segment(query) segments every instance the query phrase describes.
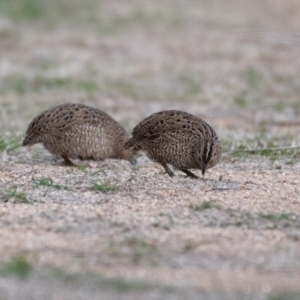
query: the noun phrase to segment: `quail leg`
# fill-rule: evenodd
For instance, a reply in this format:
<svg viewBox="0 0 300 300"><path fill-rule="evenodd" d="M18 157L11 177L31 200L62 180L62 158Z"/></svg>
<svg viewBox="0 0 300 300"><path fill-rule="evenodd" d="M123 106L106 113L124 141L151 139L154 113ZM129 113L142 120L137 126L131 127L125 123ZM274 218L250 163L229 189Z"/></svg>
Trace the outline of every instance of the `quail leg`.
<svg viewBox="0 0 300 300"><path fill-rule="evenodd" d="M64 163L62 163L66 166L77 167L77 165L75 164L70 160L69 159L67 156L62 156L63 160L64 158Z"/></svg>
<svg viewBox="0 0 300 300"><path fill-rule="evenodd" d="M170 177L174 177L174 174L170 168L165 164L162 164L161 162L161 164L164 168L166 172Z"/></svg>
<svg viewBox="0 0 300 300"><path fill-rule="evenodd" d="M181 171L185 173L186 174L188 175L186 176L193 178L194 179L198 179L199 177L195 175L195 174L190 171L185 169L181 169Z"/></svg>

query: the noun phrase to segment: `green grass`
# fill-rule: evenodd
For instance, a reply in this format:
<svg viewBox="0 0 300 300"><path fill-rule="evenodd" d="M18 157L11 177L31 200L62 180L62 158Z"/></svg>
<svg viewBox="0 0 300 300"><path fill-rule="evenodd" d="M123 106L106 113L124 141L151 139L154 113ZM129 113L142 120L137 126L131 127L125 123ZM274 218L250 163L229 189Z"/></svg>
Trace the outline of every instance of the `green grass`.
<svg viewBox="0 0 300 300"><path fill-rule="evenodd" d="M205 201L200 204L198 205L191 204L189 207L194 211L200 212L205 210L208 209L214 208L217 207L216 204L211 201Z"/></svg>
<svg viewBox="0 0 300 300"><path fill-rule="evenodd" d="M255 149L256 148L250 149L243 145L239 145L235 150L231 152L231 155L237 157L241 158L260 157L264 157L268 158L271 162L278 161L276 160L288 159L290 164L291 163L295 163L297 160L297 155L295 155L297 151L294 149L288 149L288 147L285 149L273 149L269 148Z"/></svg>
<svg viewBox="0 0 300 300"><path fill-rule="evenodd" d="M300 229L300 218L298 215L290 213L279 213L275 212L263 213L254 213L246 211L242 211L227 209L226 212L228 214L227 221L223 222L221 226L231 226L233 225L239 227L244 225L248 228L262 228L271 229L275 228L278 229L291 228ZM272 225L270 228L270 222Z"/></svg>
<svg viewBox="0 0 300 300"><path fill-rule="evenodd" d="M185 74L178 76L176 82L177 80L176 86L179 85L181 85L182 89L182 97L194 96L198 96L198 95L203 93L202 87L201 84L201 78L199 78L198 74Z"/></svg>
<svg viewBox="0 0 300 300"><path fill-rule="evenodd" d="M186 253L191 251L196 248L199 244L194 242L194 241L189 240L187 241L186 241L183 248L183 252Z"/></svg>
<svg viewBox="0 0 300 300"><path fill-rule="evenodd" d="M225 152L229 152L232 156L242 158L256 158L263 157L267 158L272 162L279 160L287 160L291 163L297 162L297 153L300 149L300 141L298 149L297 146L290 146L295 144L294 136L287 135L284 137L268 137L268 131L263 129L263 126L254 138L247 138L238 142L234 141L222 141L223 151Z"/></svg>
<svg viewBox="0 0 300 300"><path fill-rule="evenodd" d="M21 147L20 140L21 139L17 138L13 137L14 138L0 138L0 152L3 151L11 152L12 151L20 147Z"/></svg>
<svg viewBox="0 0 300 300"><path fill-rule="evenodd" d="M137 75L127 76L124 78L113 79L111 78L107 78L93 87L93 89L104 95L113 96L123 96L139 101L168 101L172 102L181 101L189 102L193 101L200 102L207 102L202 87L202 75L197 73L171 74L162 74L158 79L156 74L151 72L144 72Z"/></svg>
<svg viewBox="0 0 300 300"><path fill-rule="evenodd" d="M93 182L92 185L94 189L103 193L113 192L118 190L119 188L119 187L118 183L109 181L103 181L105 182L96 183L98 182Z"/></svg>
<svg viewBox="0 0 300 300"><path fill-rule="evenodd" d="M129 280L121 277L114 277L108 278L96 273L85 273L87 274L79 273L69 273L59 268L51 270L50 276L66 283L75 283L86 282L93 283L97 286L102 288L115 290L119 292L127 292L147 290L153 288L157 285L146 282ZM34 269L30 263L29 263L25 253L20 253L15 256L8 262L0 264L0 276L14 276L18 277L22 279L27 279L32 271L34 273ZM45 274L43 277L45 278Z"/></svg>
<svg viewBox="0 0 300 300"><path fill-rule="evenodd" d="M294 215L293 214L283 213L270 213L268 214L262 214L261 217L269 220L273 222L273 223L277 223L283 220L292 220L294 219Z"/></svg>
<svg viewBox="0 0 300 300"><path fill-rule="evenodd" d="M124 240L120 241L111 240L109 246L111 255L117 258L125 258L135 264L139 264L143 262L143 261L152 262L159 253L157 248L155 244L147 241L142 237L132 236L130 237L126 237Z"/></svg>
<svg viewBox="0 0 300 300"><path fill-rule="evenodd" d="M143 5L138 2L133 1L127 2L126 9L122 10L118 9L118 5L109 7L101 1L93 0L87 0L83 1L75 0L53 0L49 1L45 0L0 0L0 10L1 14L19 24L42 24L42 28L53 29L63 25L83 27L94 27L96 33L102 36L112 35L124 30L129 30L133 27L138 26L145 26L146 28L160 24L171 28L178 24L181 19L182 9L175 9L176 5L173 5L171 10L163 10L159 8L149 12Z"/></svg>
<svg viewBox="0 0 300 300"><path fill-rule="evenodd" d="M206 201L199 205L189 205L190 209L195 212L202 212L207 210L207 211L203 220L199 214L199 226L220 227L220 228L229 226L240 227L256 230L266 229L270 230L275 228L281 230L286 230L287 228L300 229L300 215L291 213L287 213L269 212L259 213L255 212L236 209L227 208L217 205L213 202L206 202ZM187 251L193 249L194 245L188 241L183 249ZM214 208L214 211L209 209ZM206 221L211 220L208 222Z"/></svg>
<svg viewBox="0 0 300 300"><path fill-rule="evenodd" d="M101 274L97 273L87 272L89 273L71 273L67 272L60 268L52 269L51 275L55 278L66 283L79 284L83 284L87 283L91 284L101 290L106 289L114 290L118 292L126 292L145 291L150 290L154 288L160 288L164 290L170 290L170 287L160 286L154 283L143 281L130 280L119 276L113 277L106 277Z"/></svg>
<svg viewBox="0 0 300 300"><path fill-rule="evenodd" d="M142 74L129 76L119 79L106 78L103 80L96 80L98 74L90 75L94 72L88 65L83 68L83 74L87 73L86 77L79 78L65 77L48 77L43 75L44 69L49 67L46 61L42 61L32 66L29 63L27 67L35 69L37 74L33 78L29 78L22 73L11 74L4 77L0 83L0 95L7 95L12 93L16 93L20 95L25 95L29 93L41 94L46 92L62 90L73 91L84 91L88 96L100 93L109 96L123 96L140 101L150 101L168 100L173 102L180 101L185 101L208 102L203 93L201 83L201 75L197 74L178 74L171 76L162 76L161 80L166 82L162 85L160 80L158 81L155 74ZM54 69L58 62L53 61Z"/></svg>
<svg viewBox="0 0 300 300"><path fill-rule="evenodd" d="M250 88L258 88L263 81L263 77L261 73L260 72L256 70L251 67L246 68L242 73L242 76L247 84Z"/></svg>
<svg viewBox="0 0 300 300"><path fill-rule="evenodd" d="M0 266L0 276L16 276L21 278L24 279L28 276L32 268L26 257L25 253L19 253L11 259L11 261L4 263Z"/></svg>
<svg viewBox="0 0 300 300"><path fill-rule="evenodd" d="M148 11L141 3L132 1L134 2L127 2L127 9L122 11L116 11L112 14L110 18L102 21L102 22L98 20L98 31L101 34L113 34L119 31L128 30L137 26L144 27L148 29L152 26L154 27L158 25L161 26L166 27L170 30L175 28L182 23L182 9L178 8L175 2L170 8L166 10L162 10L159 6L154 10Z"/></svg>
<svg viewBox="0 0 300 300"><path fill-rule="evenodd" d="M11 18L15 20L32 20L40 18L44 16L44 3L42 3L46 1L28 0L19 0L9 1L1 0L0 3L0 8L2 13L5 14Z"/></svg>
<svg viewBox="0 0 300 300"><path fill-rule="evenodd" d="M159 213L159 214L156 221L152 224L155 227L159 227L168 230L175 224L174 219L172 215L173 214L167 213Z"/></svg>
<svg viewBox="0 0 300 300"><path fill-rule="evenodd" d="M241 108L247 108L249 105L250 100L249 100L245 94L246 93L241 93L237 95L234 99L234 103Z"/></svg>
<svg viewBox="0 0 300 300"><path fill-rule="evenodd" d="M107 278L103 279L103 285L107 288L121 292L125 292L138 291L153 289L155 287L153 284L144 282L134 281L130 280L120 277L115 277L113 278Z"/></svg>
<svg viewBox="0 0 300 300"><path fill-rule="evenodd" d="M96 19L96 13L97 1L91 0L85 0L83 5L81 1L63 0L54 0L50 1L42 0L14 0L8 1L4 0L0 0L0 10L2 14L19 23L31 23L39 21L50 26L55 26L59 23L64 23L66 20L75 22L76 18L78 23Z"/></svg>
<svg viewBox="0 0 300 300"><path fill-rule="evenodd" d="M4 151L7 147L6 141L4 139L0 139L0 151Z"/></svg>
<svg viewBox="0 0 300 300"><path fill-rule="evenodd" d="M57 184L53 183L53 180L50 178L44 178L38 179L32 178L32 181L38 186L43 186L50 187L57 190L66 190L67 188L67 187Z"/></svg>
<svg viewBox="0 0 300 300"><path fill-rule="evenodd" d="M290 73L289 75L281 73L272 73L272 78L276 84L281 84L293 86L296 82L297 79L292 75Z"/></svg>
<svg viewBox="0 0 300 300"><path fill-rule="evenodd" d="M77 82L78 89L82 90L88 93L93 93L98 91L99 90L99 86L98 85L94 80L90 80L86 79L87 80L82 80Z"/></svg>
<svg viewBox="0 0 300 300"><path fill-rule="evenodd" d="M31 92L39 93L45 90L59 89L70 86L73 84L72 80L69 78L48 78L38 75L35 78L31 79L26 78L23 74L14 74L6 77L1 81L0 86L0 94L5 95L11 92L14 92L23 95L27 93L33 93Z"/></svg>
<svg viewBox="0 0 300 300"><path fill-rule="evenodd" d="M101 83L100 88L101 93L109 95L121 95L134 99L139 99L141 93L141 89L142 88L137 85L135 85L133 80L131 81L127 79L117 80L106 79L105 81Z"/></svg>
<svg viewBox="0 0 300 300"><path fill-rule="evenodd" d="M96 170L98 171L93 171L93 169L87 166L82 165L78 165L77 169L80 169L84 174L89 176L93 176L97 175L101 173L105 175L106 175L105 170L101 169ZM72 173L75 171L73 170L67 170L67 173Z"/></svg>
<svg viewBox="0 0 300 300"><path fill-rule="evenodd" d="M95 80L91 79L77 79L57 77L49 78L45 77L41 75L37 75L33 78L27 78L22 74L13 74L5 77L0 83L0 95L6 95L12 92L22 95L29 93L41 93L47 91L65 89L78 90L86 92L88 94L94 93L100 90L100 88ZM105 88L106 91L110 91L107 86Z"/></svg>
<svg viewBox="0 0 300 300"><path fill-rule="evenodd" d="M130 10L129 9L126 13L120 14L120 13L113 16L108 24L112 27L122 28L132 26L138 24L143 24L147 25L148 24L153 22L151 21L157 21L157 16L154 14L147 14L147 13L143 7L139 5L135 6L132 6Z"/></svg>
<svg viewBox="0 0 300 300"><path fill-rule="evenodd" d="M253 108L254 110L257 106L261 105L261 99L257 98L257 95L259 91L260 86L261 86L263 81L263 77L259 72L252 68L247 68L241 72L241 80L244 81L245 85L243 89L239 89L237 93L233 98L233 104L243 109L248 109Z"/></svg>
<svg viewBox="0 0 300 300"><path fill-rule="evenodd" d="M132 260L135 264L139 263L142 259L146 258L146 259L157 251L155 245L151 244L143 239L142 239L135 237L131 237L126 239L125 238L124 244L126 248L126 245L129 249L130 248Z"/></svg>
<svg viewBox="0 0 300 300"><path fill-rule="evenodd" d="M300 298L300 292L280 292L276 293L272 293L272 294L268 296L267 300L299 300Z"/></svg>
<svg viewBox="0 0 300 300"><path fill-rule="evenodd" d="M276 102L273 106L273 107L276 112L280 112L279 113L284 111L287 106L287 104L283 101L281 102Z"/></svg>
<svg viewBox="0 0 300 300"><path fill-rule="evenodd" d="M12 187L5 191L5 192L2 196L2 198L3 200L16 199L20 202L23 203L31 203L31 201L29 201L25 193L21 191L17 191L19 190L15 187Z"/></svg>

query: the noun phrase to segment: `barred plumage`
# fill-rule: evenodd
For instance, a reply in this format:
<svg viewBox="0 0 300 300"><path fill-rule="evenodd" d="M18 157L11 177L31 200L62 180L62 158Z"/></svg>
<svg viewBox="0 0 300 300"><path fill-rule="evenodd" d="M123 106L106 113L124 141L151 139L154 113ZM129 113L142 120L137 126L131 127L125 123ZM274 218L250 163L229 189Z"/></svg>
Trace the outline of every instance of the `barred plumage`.
<svg viewBox="0 0 300 300"><path fill-rule="evenodd" d="M103 160L107 158L124 159L129 161L135 165L135 160L130 149L124 149L124 144L128 137L126 131L120 124L107 114L100 110L95 108L80 104L63 104L44 111L35 117L29 125L22 146L29 146L38 143L42 143L47 150L55 155L61 156L67 165L73 165L69 158L89 159L96 160Z"/></svg>
<svg viewBox="0 0 300 300"><path fill-rule="evenodd" d="M185 112L173 110L166 110L151 115L141 122L134 128L132 133L133 137L125 144L125 148L130 149L134 152L140 150L144 150L151 159L161 164L170 176L175 176L168 164L172 165L186 174L191 177L196 178L198 177L187 169L201 169L203 176L206 170L214 166L219 162L221 154L221 147L216 133L212 127L200 118Z"/></svg>

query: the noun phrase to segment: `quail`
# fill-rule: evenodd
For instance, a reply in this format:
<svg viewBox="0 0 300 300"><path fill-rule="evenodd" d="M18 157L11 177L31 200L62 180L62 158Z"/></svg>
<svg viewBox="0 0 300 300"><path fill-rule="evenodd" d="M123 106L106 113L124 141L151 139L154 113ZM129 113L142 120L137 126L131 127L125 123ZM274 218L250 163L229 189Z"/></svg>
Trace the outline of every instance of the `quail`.
<svg viewBox="0 0 300 300"><path fill-rule="evenodd" d="M185 173L190 177L195 178L199 178L188 169L201 169L203 177L206 170L214 166L219 162L221 154L221 148L219 140L215 131L210 125L200 118L186 112L174 110L167 110L152 114L137 125L132 132L133 137L125 143L125 148L130 149L134 152L141 150L145 151L149 158L161 164L171 177L175 175L168 165L171 165Z"/></svg>
<svg viewBox="0 0 300 300"><path fill-rule="evenodd" d="M70 159L75 158L83 160L103 160L108 158L129 160L134 166L136 161L130 149L125 149L124 144L128 138L126 131L120 124L107 114L98 109L81 104L70 103L56 106L42 112L33 119L29 125L22 146L30 146L41 142L47 150L54 155L61 156L64 160L65 165L74 166Z"/></svg>

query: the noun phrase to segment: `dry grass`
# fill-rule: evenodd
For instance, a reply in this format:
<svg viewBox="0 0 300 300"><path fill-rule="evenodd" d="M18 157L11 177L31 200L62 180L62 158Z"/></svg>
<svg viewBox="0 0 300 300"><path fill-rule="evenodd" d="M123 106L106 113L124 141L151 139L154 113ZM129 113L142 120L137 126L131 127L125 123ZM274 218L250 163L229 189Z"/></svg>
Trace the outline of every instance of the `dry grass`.
<svg viewBox="0 0 300 300"><path fill-rule="evenodd" d="M0 0L0 223L0 300L31 299L200 299L252 299L275 300L300 298L300 215L299 165L300 149L291 147L300 146L299 53L300 6L296 0L258 1L187 1L74 1ZM95 106L109 113L130 131L139 121L151 113L164 109L181 109L203 117L215 128L222 141L225 154L220 164L208 172L206 180L191 180L178 172L175 178L167 177L160 166L141 156L137 169L132 169L128 162L109 160L76 168L66 168L53 165L58 160L38 146L32 147L31 151L18 147L30 120L40 111L64 102L79 102ZM272 149L253 153L249 149ZM282 146L281 152L271 150Z"/></svg>

